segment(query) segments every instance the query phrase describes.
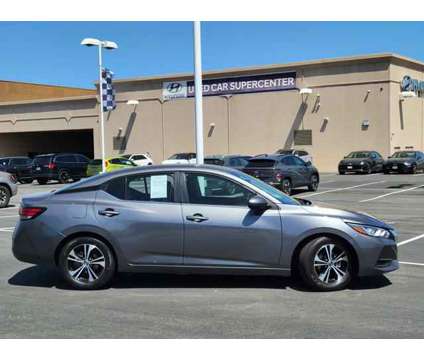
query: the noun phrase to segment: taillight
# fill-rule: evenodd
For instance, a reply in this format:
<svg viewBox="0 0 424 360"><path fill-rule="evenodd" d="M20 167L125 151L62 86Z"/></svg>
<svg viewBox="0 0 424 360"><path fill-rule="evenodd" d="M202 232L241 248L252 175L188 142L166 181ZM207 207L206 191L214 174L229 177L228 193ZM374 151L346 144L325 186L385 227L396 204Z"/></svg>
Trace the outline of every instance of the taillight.
<svg viewBox="0 0 424 360"><path fill-rule="evenodd" d="M277 173L275 176L276 180L278 181L282 181L282 180L284 177L285 176L281 173Z"/></svg>
<svg viewBox="0 0 424 360"><path fill-rule="evenodd" d="M20 219L22 220L26 220L33 219L43 213L46 209L47 208L39 207L20 207L19 211Z"/></svg>
<svg viewBox="0 0 424 360"><path fill-rule="evenodd" d="M109 165L109 161L105 160L105 167L107 168Z"/></svg>
<svg viewBox="0 0 424 360"><path fill-rule="evenodd" d="M55 169L56 168L56 164L54 163L49 163L48 165L48 169Z"/></svg>
<svg viewBox="0 0 424 360"><path fill-rule="evenodd" d="M15 175L11 174L9 177L10 181L14 183L17 183L17 177Z"/></svg>

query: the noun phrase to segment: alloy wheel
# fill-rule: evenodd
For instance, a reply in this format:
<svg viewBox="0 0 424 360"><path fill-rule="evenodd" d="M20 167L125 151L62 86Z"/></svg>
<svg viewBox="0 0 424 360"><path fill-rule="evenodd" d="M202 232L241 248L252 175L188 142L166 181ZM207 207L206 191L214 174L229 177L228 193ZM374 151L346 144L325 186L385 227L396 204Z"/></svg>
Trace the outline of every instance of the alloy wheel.
<svg viewBox="0 0 424 360"><path fill-rule="evenodd" d="M318 183L319 185L318 178L316 175L312 175L311 180L310 187L312 191L316 191L318 188Z"/></svg>
<svg viewBox="0 0 424 360"><path fill-rule="evenodd" d="M286 179L284 181L283 179L282 187L282 191L287 194L290 195L291 193L292 188L290 180Z"/></svg>
<svg viewBox="0 0 424 360"><path fill-rule="evenodd" d="M326 244L319 248L314 257L314 269L320 281L329 285L336 285L344 281L349 275L349 258L347 252L335 244Z"/></svg>
<svg viewBox="0 0 424 360"><path fill-rule="evenodd" d="M106 263L105 256L101 249L95 245L87 243L79 244L72 248L68 254L67 259L67 270L70 277L76 282L84 284L92 283L100 278L103 274L106 268Z"/></svg>
<svg viewBox="0 0 424 360"><path fill-rule="evenodd" d="M2 187L0 187L0 207L5 206L7 201L8 201L8 194L6 189Z"/></svg>
<svg viewBox="0 0 424 360"><path fill-rule="evenodd" d="M60 174L59 178L60 182L64 184L70 182L71 179L69 173L66 171L62 171Z"/></svg>

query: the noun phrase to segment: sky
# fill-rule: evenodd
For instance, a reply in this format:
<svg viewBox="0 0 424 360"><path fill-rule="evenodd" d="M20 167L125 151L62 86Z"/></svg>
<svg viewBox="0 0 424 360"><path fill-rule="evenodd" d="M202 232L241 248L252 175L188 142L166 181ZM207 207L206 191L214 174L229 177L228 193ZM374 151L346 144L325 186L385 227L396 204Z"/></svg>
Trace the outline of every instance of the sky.
<svg viewBox="0 0 424 360"><path fill-rule="evenodd" d="M91 88L97 78L97 53L95 49L81 46L80 41L87 36L118 42L119 49L104 52L104 65L112 70L117 78L125 78L186 72L193 72L193 38L191 22L0 22L0 37L2 41L0 52L0 80L7 80ZM261 65L374 53L393 52L424 61L424 47L420 41L424 30L424 22L202 22L202 56L203 70L217 70L233 67Z"/></svg>

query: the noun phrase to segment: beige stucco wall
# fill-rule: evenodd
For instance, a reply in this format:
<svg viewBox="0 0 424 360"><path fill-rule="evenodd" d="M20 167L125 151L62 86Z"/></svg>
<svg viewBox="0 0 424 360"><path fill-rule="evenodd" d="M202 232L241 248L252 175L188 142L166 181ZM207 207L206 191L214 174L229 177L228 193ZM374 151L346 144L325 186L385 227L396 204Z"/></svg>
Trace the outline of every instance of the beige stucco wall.
<svg viewBox="0 0 424 360"><path fill-rule="evenodd" d="M402 103L403 129L400 124L399 82L407 69L412 77L422 79L424 74L417 67L407 68L402 64L392 63L385 58L371 60L360 60L334 64L330 63L298 65L294 67L272 68L272 72L297 71L297 88L310 87L314 93L302 97L297 90L232 95L228 97L214 96L204 97L204 137L206 154L228 153L255 154L272 152L280 148L293 146L293 129L313 129L313 146L296 146L310 151L319 170L323 172L336 171L338 161L350 151L364 149L378 150L383 156L388 156L396 146L404 147L410 145L422 149L424 145L423 104L422 99L408 99ZM115 82L118 104L117 109L105 115L107 156L133 152L150 152L157 163L177 152L194 151L194 102L192 98L161 101L162 81L174 79L170 77L161 79L120 81ZM74 129L94 129L95 156L100 158L100 147L98 109L95 98L40 103L0 105L0 155L2 151L1 133ZM127 138L126 148L114 149L113 137ZM213 74L214 77L236 75L242 75L241 71L232 73ZM129 99L136 99L141 102L136 106L125 104ZM269 73L271 69L260 69L248 73ZM361 127L363 120L368 120L370 124L368 130Z"/></svg>

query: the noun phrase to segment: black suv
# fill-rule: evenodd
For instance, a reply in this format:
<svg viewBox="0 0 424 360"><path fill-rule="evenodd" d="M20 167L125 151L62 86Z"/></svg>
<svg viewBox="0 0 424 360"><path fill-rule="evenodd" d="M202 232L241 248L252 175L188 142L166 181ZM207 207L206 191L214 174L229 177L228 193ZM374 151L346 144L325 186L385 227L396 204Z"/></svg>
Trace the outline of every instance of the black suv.
<svg viewBox="0 0 424 360"><path fill-rule="evenodd" d="M243 171L248 174L257 178L277 188L290 195L292 193L292 189L307 186L309 191L317 191L319 184L319 171L309 162L305 162L299 157L292 155L262 155L250 159Z"/></svg>
<svg viewBox="0 0 424 360"><path fill-rule="evenodd" d="M66 183L73 180L76 181L86 176L86 172L89 159L83 155L79 154L63 153L53 154L40 155L35 157L32 166L33 177L41 185L45 184L50 180L57 180L61 183Z"/></svg>
<svg viewBox="0 0 424 360"><path fill-rule="evenodd" d="M32 161L29 157L23 156L15 156L13 157L6 157L0 158L0 171L7 172L13 174L20 183L30 183L33 181L32 172Z"/></svg>

